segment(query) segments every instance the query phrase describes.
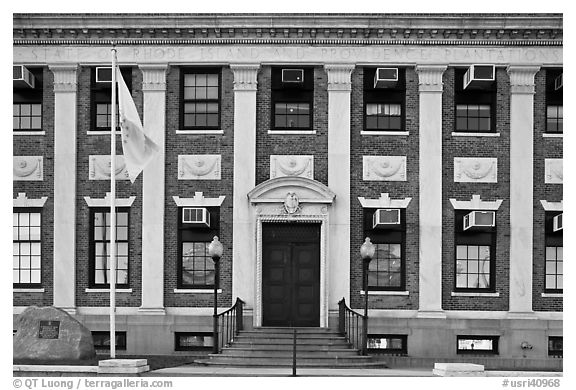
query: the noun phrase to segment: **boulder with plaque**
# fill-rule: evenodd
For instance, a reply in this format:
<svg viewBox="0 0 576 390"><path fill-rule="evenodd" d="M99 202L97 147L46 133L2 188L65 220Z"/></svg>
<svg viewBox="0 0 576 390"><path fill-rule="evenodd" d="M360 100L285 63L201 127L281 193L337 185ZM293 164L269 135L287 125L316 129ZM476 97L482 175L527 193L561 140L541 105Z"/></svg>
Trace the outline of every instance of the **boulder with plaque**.
<svg viewBox="0 0 576 390"><path fill-rule="evenodd" d="M13 360L85 360L94 359L96 355L93 344L92 336L90 331L65 311L54 307L42 307L30 306L19 315L15 326L16 330L13 340Z"/></svg>

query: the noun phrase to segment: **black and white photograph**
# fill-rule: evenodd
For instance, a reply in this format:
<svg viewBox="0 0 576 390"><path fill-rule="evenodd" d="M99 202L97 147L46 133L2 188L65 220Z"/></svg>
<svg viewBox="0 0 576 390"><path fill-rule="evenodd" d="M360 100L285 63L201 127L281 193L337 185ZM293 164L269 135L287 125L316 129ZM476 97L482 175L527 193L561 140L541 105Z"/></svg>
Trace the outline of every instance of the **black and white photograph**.
<svg viewBox="0 0 576 390"><path fill-rule="evenodd" d="M416 386L495 389L518 387L563 388L564 280L563 215L564 211L563 10L531 13L518 2L497 13L489 6L462 13L467 7L412 7L404 13L376 1L358 11L328 6L318 11L302 2L288 12L268 4L260 10L189 5L174 12L131 3L103 11L64 6L40 11L11 9L13 133L6 143L5 159L12 165L13 258L11 295L12 337L12 377L6 389L191 388L216 384L250 386Z"/></svg>

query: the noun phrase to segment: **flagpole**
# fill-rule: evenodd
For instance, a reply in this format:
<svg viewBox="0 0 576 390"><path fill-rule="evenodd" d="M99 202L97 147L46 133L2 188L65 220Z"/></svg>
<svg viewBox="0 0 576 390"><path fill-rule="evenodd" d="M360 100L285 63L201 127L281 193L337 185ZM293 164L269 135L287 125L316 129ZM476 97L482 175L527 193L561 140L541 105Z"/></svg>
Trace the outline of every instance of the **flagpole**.
<svg viewBox="0 0 576 390"><path fill-rule="evenodd" d="M116 170L116 82L116 45L112 43L112 75L111 122L111 151L110 174L111 178L110 195L110 261L109 265L110 273L109 281L110 287L110 358L114 360L116 356L115 329L115 322L116 302L115 298L116 288L116 209L115 205L116 191L116 182L115 178Z"/></svg>

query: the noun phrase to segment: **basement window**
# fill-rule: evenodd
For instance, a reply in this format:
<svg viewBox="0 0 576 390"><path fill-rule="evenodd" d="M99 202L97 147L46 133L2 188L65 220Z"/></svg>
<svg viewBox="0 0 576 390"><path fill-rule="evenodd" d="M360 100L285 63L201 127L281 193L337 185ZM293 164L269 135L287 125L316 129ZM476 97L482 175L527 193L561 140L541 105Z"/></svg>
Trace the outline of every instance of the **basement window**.
<svg viewBox="0 0 576 390"><path fill-rule="evenodd" d="M210 332L175 332L175 351L181 351L204 350L212 349L213 345L213 334Z"/></svg>
<svg viewBox="0 0 576 390"><path fill-rule="evenodd" d="M368 335L368 349L370 352L379 353L407 354L407 335L383 334Z"/></svg>
<svg viewBox="0 0 576 390"><path fill-rule="evenodd" d="M550 336L548 339L548 356L561 357L563 356L563 337L561 336Z"/></svg>
<svg viewBox="0 0 576 390"><path fill-rule="evenodd" d="M498 346L499 336L470 336L464 335L462 336L457 336L457 354L471 354L494 355L498 355Z"/></svg>
<svg viewBox="0 0 576 390"><path fill-rule="evenodd" d="M110 350L110 331L91 331L95 350ZM115 331L115 341L116 350L126 350L126 340L127 338L126 331Z"/></svg>

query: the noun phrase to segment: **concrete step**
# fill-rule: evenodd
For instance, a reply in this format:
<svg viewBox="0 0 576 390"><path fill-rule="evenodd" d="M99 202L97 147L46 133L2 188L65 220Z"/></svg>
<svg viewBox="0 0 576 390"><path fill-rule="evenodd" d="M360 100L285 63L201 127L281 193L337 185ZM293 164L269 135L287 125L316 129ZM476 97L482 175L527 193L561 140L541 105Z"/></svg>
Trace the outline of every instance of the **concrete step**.
<svg viewBox="0 0 576 390"><path fill-rule="evenodd" d="M276 334L282 333L293 334L295 329L298 333L332 333L337 334L339 333L337 329L330 328L310 327L254 327L253 330L259 333L278 333Z"/></svg>
<svg viewBox="0 0 576 390"><path fill-rule="evenodd" d="M258 344L242 342L235 342L226 348L235 349L247 349L270 350L275 350L292 351L293 345L292 343L278 344ZM359 351L353 348L347 343L339 343L329 344L325 343L311 344L303 344L297 343L297 351L313 351L342 350L351 350L357 352Z"/></svg>
<svg viewBox="0 0 576 390"><path fill-rule="evenodd" d="M212 361L227 362L232 364L241 363L256 363L260 364L265 363L269 363L272 365L292 365L292 357L276 357L272 359L270 357L248 356L231 356L220 354L217 355L209 355L209 360ZM370 356L365 356L355 355L357 356L333 357L320 356L297 358L297 364L331 364L360 363L373 361Z"/></svg>
<svg viewBox="0 0 576 390"><path fill-rule="evenodd" d="M306 367L341 368L376 368L374 367L387 368L386 362L374 362L370 357L358 356L354 358L317 358L297 359L296 366L301 368ZM214 358L198 360L194 362L205 365L216 366L254 367L292 367L292 359L282 358L269 359L257 358L241 358L233 357L227 358L220 355Z"/></svg>
<svg viewBox="0 0 576 390"><path fill-rule="evenodd" d="M295 335L293 333L273 332L261 332L254 330L249 331L240 331L238 335L240 336L255 337L263 337L288 338L292 339ZM296 335L297 338L343 338L344 336L336 332L298 332Z"/></svg>
<svg viewBox="0 0 576 390"><path fill-rule="evenodd" d="M280 344L293 343L293 337L284 337L276 335L263 336L259 335L244 335L240 334L234 338L234 342L246 342L258 344ZM297 337L296 339L297 343L304 344L304 343L321 344L327 344L331 343L335 344L340 343L348 343L344 337Z"/></svg>
<svg viewBox="0 0 576 390"><path fill-rule="evenodd" d="M258 357L265 358L292 358L292 350L271 350L232 348L224 348L221 353L222 356L226 356L249 357L254 358ZM353 356L351 357L359 356L357 351L353 349L318 350L311 350L303 351L297 349L296 354L298 359L322 357L346 357Z"/></svg>

